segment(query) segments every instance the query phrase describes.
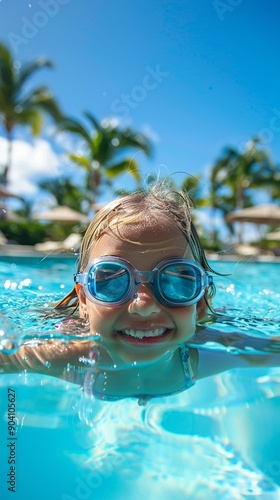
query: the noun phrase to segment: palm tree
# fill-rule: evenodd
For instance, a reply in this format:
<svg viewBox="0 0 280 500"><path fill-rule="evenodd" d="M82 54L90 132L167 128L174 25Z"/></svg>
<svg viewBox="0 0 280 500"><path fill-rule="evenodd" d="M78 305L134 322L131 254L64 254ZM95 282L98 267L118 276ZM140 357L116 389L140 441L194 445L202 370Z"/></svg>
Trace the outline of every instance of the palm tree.
<svg viewBox="0 0 280 500"><path fill-rule="evenodd" d="M139 185L140 181L140 174L138 164L134 158L127 156L127 152L131 149L135 149L140 151L149 157L151 154L151 145L148 139L143 135L128 129L121 130L113 121L104 120L101 124L89 111L84 113L90 124L91 128L89 131L79 120L67 118L60 123L59 130L63 130L75 134L82 139L86 147L86 154L69 154L69 158L78 165L86 170L87 178L86 177L87 188L92 194L92 203L94 203L100 194L100 186L105 183L111 183L113 179L123 173L128 173L132 175Z"/></svg>
<svg viewBox="0 0 280 500"><path fill-rule="evenodd" d="M247 145L243 152L239 152L236 148L226 147L222 155L213 166L210 177L210 198L213 209L220 209L223 213L224 217L230 212L236 209L241 209L253 205L252 196L252 191L257 189L270 188L275 184L279 174L279 169L276 164L272 161L267 151L259 147L260 143L259 139L253 138ZM229 225L232 234L233 228ZM241 239L241 233L238 238Z"/></svg>
<svg viewBox="0 0 280 500"><path fill-rule="evenodd" d="M16 209L13 210L13 213L17 215L20 218L26 221L27 220L31 220L32 218L32 212L33 202L23 199L20 208Z"/></svg>
<svg viewBox="0 0 280 500"><path fill-rule="evenodd" d="M275 175L274 180L275 181L273 185L272 184L271 189L270 191L272 200L278 202L280 201L280 167L278 167L278 173Z"/></svg>
<svg viewBox="0 0 280 500"><path fill-rule="evenodd" d="M52 67L52 63L48 60L39 58L32 62L24 64L18 69L10 51L5 45L0 43L0 123L4 126L8 141L8 152L7 161L1 176L1 180L4 185L7 185L11 164L13 131L16 126L21 125L30 127L33 135L35 136L39 134L43 123L43 114L46 113L56 120L60 118L61 114L57 103L46 86L39 86L32 89L28 88L30 84L31 77L36 74L39 69Z"/></svg>
<svg viewBox="0 0 280 500"><path fill-rule="evenodd" d="M78 187L73 184L68 178L56 178L58 179L45 180L41 180L38 184L39 188L46 191L52 195L55 199L58 205L62 206L64 205L69 207L76 211L83 212L83 206L85 202L90 203L90 199L85 192Z"/></svg>
<svg viewBox="0 0 280 500"><path fill-rule="evenodd" d="M187 192L193 204L196 209L203 208L209 206L209 201L205 198L203 197L202 188L203 186L201 180L201 175L198 174L194 176L192 175L188 175L183 181L181 186L183 190Z"/></svg>

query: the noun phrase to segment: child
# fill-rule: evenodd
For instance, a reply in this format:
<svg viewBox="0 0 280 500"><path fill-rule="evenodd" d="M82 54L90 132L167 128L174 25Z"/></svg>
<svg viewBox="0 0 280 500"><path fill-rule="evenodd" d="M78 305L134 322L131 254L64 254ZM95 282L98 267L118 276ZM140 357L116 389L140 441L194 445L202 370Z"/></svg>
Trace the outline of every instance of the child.
<svg viewBox="0 0 280 500"><path fill-rule="evenodd" d="M184 193L167 191L161 183L146 192L141 192L118 198L100 210L89 225L82 242L74 289L57 304L56 308L78 307L80 316L88 321L91 334L97 338L95 342L70 342L66 346L56 340L37 347L21 346L16 354L10 356L0 355L1 368L5 373L25 369L84 383L84 390L96 397L110 401L128 397L137 397L140 404L145 404L148 399L173 394L187 389L194 385L195 380L237 367L260 366L279 366L280 354L274 353L232 355L224 351L216 351L197 348L197 344L202 344L208 340L215 341L215 334L223 344L221 333L209 330L201 325L212 314L211 301L214 294L214 273L207 261L192 220L189 198ZM237 333L224 342L238 342L244 345L244 336ZM256 343L265 344L264 339L255 339L254 348L261 351Z"/></svg>

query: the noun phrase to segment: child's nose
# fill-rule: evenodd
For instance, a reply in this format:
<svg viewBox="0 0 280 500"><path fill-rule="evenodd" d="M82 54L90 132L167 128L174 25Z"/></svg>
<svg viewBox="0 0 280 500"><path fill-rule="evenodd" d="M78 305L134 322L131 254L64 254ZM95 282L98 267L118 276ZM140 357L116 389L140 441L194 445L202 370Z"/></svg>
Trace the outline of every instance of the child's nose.
<svg viewBox="0 0 280 500"><path fill-rule="evenodd" d="M140 284L137 289L136 297L129 303L128 310L131 314L138 314L142 316L148 316L151 314L159 313L161 309L160 305L156 299L151 289L150 285L146 284Z"/></svg>

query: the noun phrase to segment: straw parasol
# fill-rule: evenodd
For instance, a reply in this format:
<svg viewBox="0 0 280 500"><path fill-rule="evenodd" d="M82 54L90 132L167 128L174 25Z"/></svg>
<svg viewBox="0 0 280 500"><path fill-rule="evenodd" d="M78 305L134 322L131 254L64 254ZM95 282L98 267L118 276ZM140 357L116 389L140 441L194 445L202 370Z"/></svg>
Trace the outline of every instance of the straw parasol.
<svg viewBox="0 0 280 500"><path fill-rule="evenodd" d="M257 224L280 225L280 206L273 204L264 204L232 212L227 215L226 220L228 222L247 222Z"/></svg>
<svg viewBox="0 0 280 500"><path fill-rule="evenodd" d="M44 212L35 213L33 216L34 219L39 220L47 220L56 222L75 223L79 222L80 223L86 223L90 221L87 216L81 213L66 206L58 206L54 208Z"/></svg>

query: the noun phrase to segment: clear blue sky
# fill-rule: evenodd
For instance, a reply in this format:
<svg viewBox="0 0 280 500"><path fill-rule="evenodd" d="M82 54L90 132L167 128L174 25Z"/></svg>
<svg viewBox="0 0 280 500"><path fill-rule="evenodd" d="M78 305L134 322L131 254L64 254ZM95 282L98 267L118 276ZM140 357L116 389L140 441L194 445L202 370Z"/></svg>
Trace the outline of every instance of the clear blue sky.
<svg viewBox="0 0 280 500"><path fill-rule="evenodd" d="M147 131L155 138L154 157L149 162L139 155L138 160L144 174L162 165L166 165L166 172L181 171L194 174L204 173L226 145L239 146L258 133L266 142L275 160L280 162L280 82L279 59L280 33L279 27L280 3L276 0L186 0L12 0L0 0L0 39L11 46L17 60L22 61L44 55L55 63L55 71L42 71L37 82L44 82L50 87L66 113L81 118L83 110L89 110L99 118L112 116L140 131Z"/></svg>

